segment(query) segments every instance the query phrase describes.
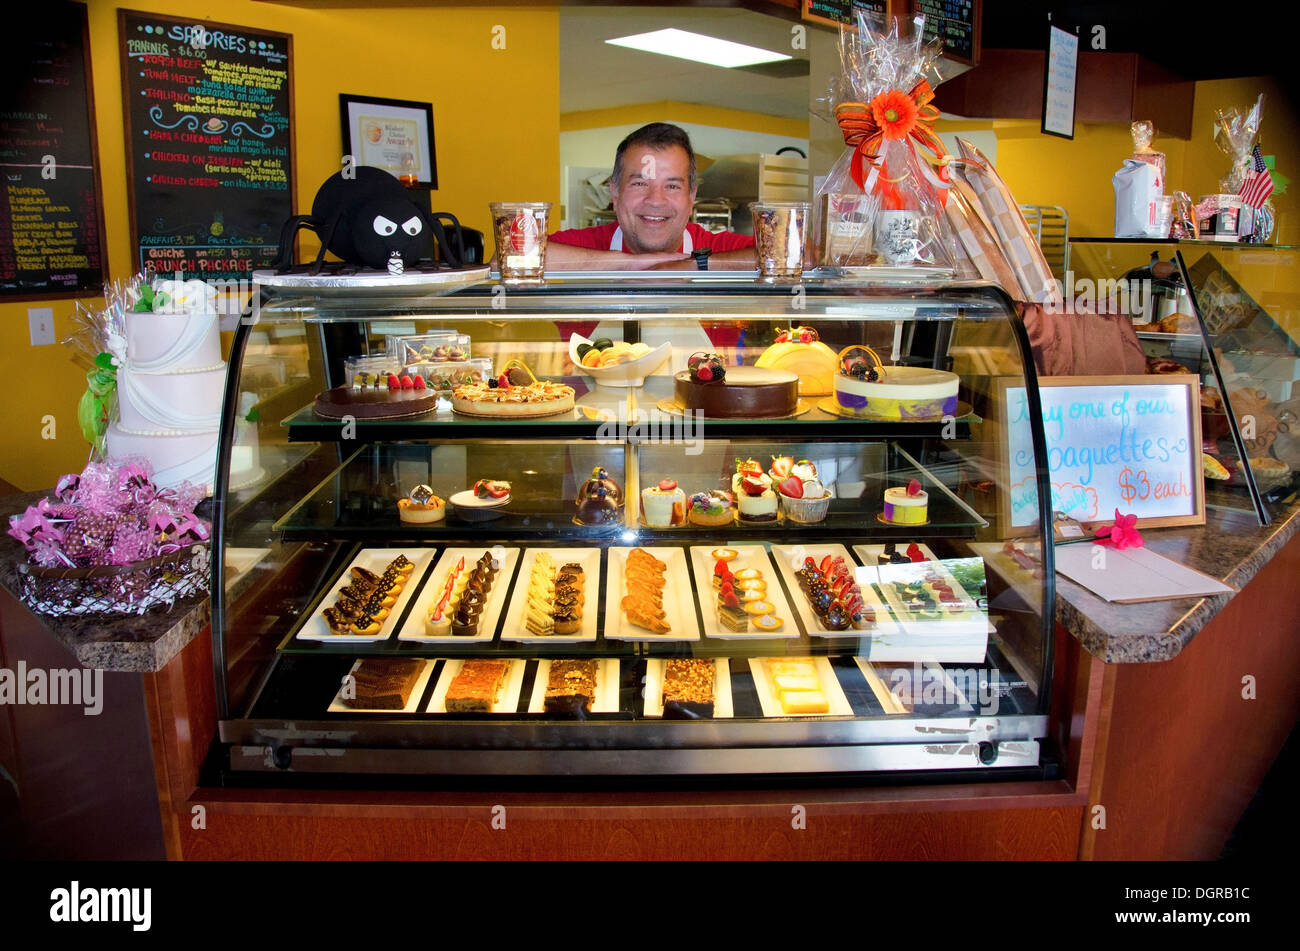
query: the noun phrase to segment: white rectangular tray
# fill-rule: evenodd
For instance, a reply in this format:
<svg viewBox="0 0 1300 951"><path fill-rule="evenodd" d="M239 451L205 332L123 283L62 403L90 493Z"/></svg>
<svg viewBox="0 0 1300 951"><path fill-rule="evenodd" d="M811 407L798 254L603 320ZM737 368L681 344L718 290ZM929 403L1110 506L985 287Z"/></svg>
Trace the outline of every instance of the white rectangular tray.
<svg viewBox="0 0 1300 951"><path fill-rule="evenodd" d="M523 642L572 643L595 641L597 636L597 618L600 594L600 548L526 548L521 560L516 584L506 615L506 620L501 635L502 641ZM551 556L557 569L566 563L579 563L584 569L584 602L580 630L571 634L534 635L524 625L529 580L538 551L547 551Z"/></svg>
<svg viewBox="0 0 1300 951"><path fill-rule="evenodd" d="M327 710L332 713L376 713L381 714L414 713L418 710L420 698L422 697L435 665L435 660L425 659L423 668L405 707L400 710L384 709L360 708L348 706L342 702L341 695L345 687L341 684ZM362 659L358 659L349 670L349 675L361 665Z"/></svg>
<svg viewBox="0 0 1300 951"><path fill-rule="evenodd" d="M924 699L926 690L936 682L940 686L942 698L941 704L960 712L968 712L974 710L970 700L942 666L932 662L915 662L911 665L886 662L874 662L859 656L855 660L872 691L888 714L912 714L918 705L915 698L919 696ZM906 668L909 682L905 697L896 692L896 676L894 671L902 666Z"/></svg>
<svg viewBox="0 0 1300 951"><path fill-rule="evenodd" d="M605 658L598 661L596 680L596 695L590 713L617 713L619 709L619 658ZM548 658L538 661L528 713L533 714L541 714L545 712L544 703L551 662Z"/></svg>
<svg viewBox="0 0 1300 951"><path fill-rule="evenodd" d="M749 658L749 664L763 715L768 718L836 716L853 716L852 708L840 685L829 661L825 656L812 658L820 680L823 692L828 702L828 712L823 714L789 714L784 711L774 691L765 662L768 658Z"/></svg>
<svg viewBox="0 0 1300 951"><path fill-rule="evenodd" d="M791 608L781 588L778 573L773 567L763 545L733 545L726 546L706 545L692 546L690 550L692 566L705 634L710 637L740 640L798 638L799 633ZM775 608L775 615L785 621L782 630L773 633L757 631L752 628L746 632L736 632L725 629L719 623L716 607L716 590L712 583L715 560L711 554L717 547L729 547L737 552L737 557L728 563L733 573L745 568L758 568L767 584L767 599Z"/></svg>
<svg viewBox="0 0 1300 951"><path fill-rule="evenodd" d="M504 684L493 707L490 712L494 714L512 714L516 713L526 668L526 660L516 658L510 660ZM447 713L445 706L445 698L451 684L465 662L463 659L446 659L426 711L430 713Z"/></svg>
<svg viewBox="0 0 1300 951"><path fill-rule="evenodd" d="M899 628L889 609L880 599L872 583L875 579L875 572L858 566L844 546L836 544L817 545L772 546L772 556L789 590L804 629L810 636L827 637L851 637L866 638L875 635L891 635L899 633ZM804 558L811 557L820 562L828 554L832 557L843 557L855 574L864 605L874 610L876 618L875 626L868 630L831 631L822 626L818 617L799 585L795 572L802 564Z"/></svg>
<svg viewBox="0 0 1300 951"><path fill-rule="evenodd" d="M697 641L701 635L692 592L685 551L676 547L642 547L644 551L667 564L662 601L671 629L668 633L658 634L632 624L620 605L625 594L624 583L624 572L628 556L633 549L625 547L612 547L608 550L604 635L607 639L661 641Z"/></svg>
<svg viewBox="0 0 1300 951"><path fill-rule="evenodd" d="M662 692L663 679L666 668L666 660L658 658L647 659L647 665L643 695L644 699L643 715L647 717L663 717ZM715 693L713 719L731 718L735 715L731 689L729 659L717 657L714 661L715 667Z"/></svg>
<svg viewBox="0 0 1300 951"><path fill-rule="evenodd" d="M399 640L429 643L457 643L490 642L494 637L514 569L519 561L520 548L496 546L491 549L484 547L457 547L444 549L398 635ZM473 636L431 635L426 633L425 624L428 612L438 597L450 571L462 556L466 561L466 571L470 570L485 551L495 551L502 563L489 592L485 609L480 616L479 633Z"/></svg>
<svg viewBox="0 0 1300 951"><path fill-rule="evenodd" d="M362 549L343 571L296 635L296 639L337 643L370 643L389 639L397 628L397 623L415 591L436 550L431 547L412 546L407 548ZM351 582L351 567L360 566L381 575L389 563L400 554L405 555L415 565L403 589L377 633L372 635L332 634L323 616L323 610L334 605L340 590Z"/></svg>

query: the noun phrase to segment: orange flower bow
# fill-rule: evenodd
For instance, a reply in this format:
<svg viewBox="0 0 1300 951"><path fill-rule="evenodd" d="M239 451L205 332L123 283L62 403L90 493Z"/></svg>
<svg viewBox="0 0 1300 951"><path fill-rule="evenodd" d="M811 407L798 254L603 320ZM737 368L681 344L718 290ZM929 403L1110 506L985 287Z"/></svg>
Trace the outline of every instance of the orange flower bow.
<svg viewBox="0 0 1300 951"><path fill-rule="evenodd" d="M922 157L941 169L948 152L930 126L939 118L939 109L931 103L935 95L928 82L922 78L908 93L890 89L877 95L869 103L845 102L836 107L836 117L847 145L855 150L851 168L852 179L866 192L867 165L876 166L884 140L905 140L910 136L919 145L933 153L933 158L922 153ZM939 199L947 198L945 188Z"/></svg>

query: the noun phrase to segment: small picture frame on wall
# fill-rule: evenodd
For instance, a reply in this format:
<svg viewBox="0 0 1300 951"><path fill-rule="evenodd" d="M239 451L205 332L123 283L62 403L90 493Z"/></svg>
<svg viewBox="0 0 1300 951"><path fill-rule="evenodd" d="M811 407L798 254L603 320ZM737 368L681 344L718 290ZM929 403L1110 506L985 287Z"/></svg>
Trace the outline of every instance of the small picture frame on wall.
<svg viewBox="0 0 1300 951"><path fill-rule="evenodd" d="M409 187L419 185L434 189L438 188L432 110L432 103L339 94L344 153L354 157L354 164L379 168L391 173Z"/></svg>

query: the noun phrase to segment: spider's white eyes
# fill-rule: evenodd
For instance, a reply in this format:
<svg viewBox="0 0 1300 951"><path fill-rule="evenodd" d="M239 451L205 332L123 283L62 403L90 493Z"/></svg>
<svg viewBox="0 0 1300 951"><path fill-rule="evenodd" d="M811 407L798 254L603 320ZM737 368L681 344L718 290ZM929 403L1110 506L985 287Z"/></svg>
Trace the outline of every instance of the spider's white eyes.
<svg viewBox="0 0 1300 951"><path fill-rule="evenodd" d="M381 215L375 217L373 224L373 228L376 233L382 236L392 235L397 229L397 225L392 221Z"/></svg>
<svg viewBox="0 0 1300 951"><path fill-rule="evenodd" d="M418 216L414 216L402 223L402 228L405 233L411 236L418 235L422 229L422 222Z"/></svg>

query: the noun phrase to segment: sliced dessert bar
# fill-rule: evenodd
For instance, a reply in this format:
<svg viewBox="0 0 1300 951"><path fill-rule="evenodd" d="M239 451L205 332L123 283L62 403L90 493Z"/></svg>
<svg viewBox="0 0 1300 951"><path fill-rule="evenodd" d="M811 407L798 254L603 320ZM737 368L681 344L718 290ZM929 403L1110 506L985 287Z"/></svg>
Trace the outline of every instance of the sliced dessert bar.
<svg viewBox="0 0 1300 951"><path fill-rule="evenodd" d="M544 711L549 714L568 716L581 716L590 711L594 703L598 660L553 660L550 664L547 687L544 702Z"/></svg>
<svg viewBox="0 0 1300 951"><path fill-rule="evenodd" d="M490 713L497 700L500 689L510 668L510 661L503 659L475 659L464 661L448 688L444 703L448 713Z"/></svg>
<svg viewBox="0 0 1300 951"><path fill-rule="evenodd" d="M673 659L666 662L662 692L663 717L671 719L711 718L714 712L716 667L714 661L703 659Z"/></svg>

